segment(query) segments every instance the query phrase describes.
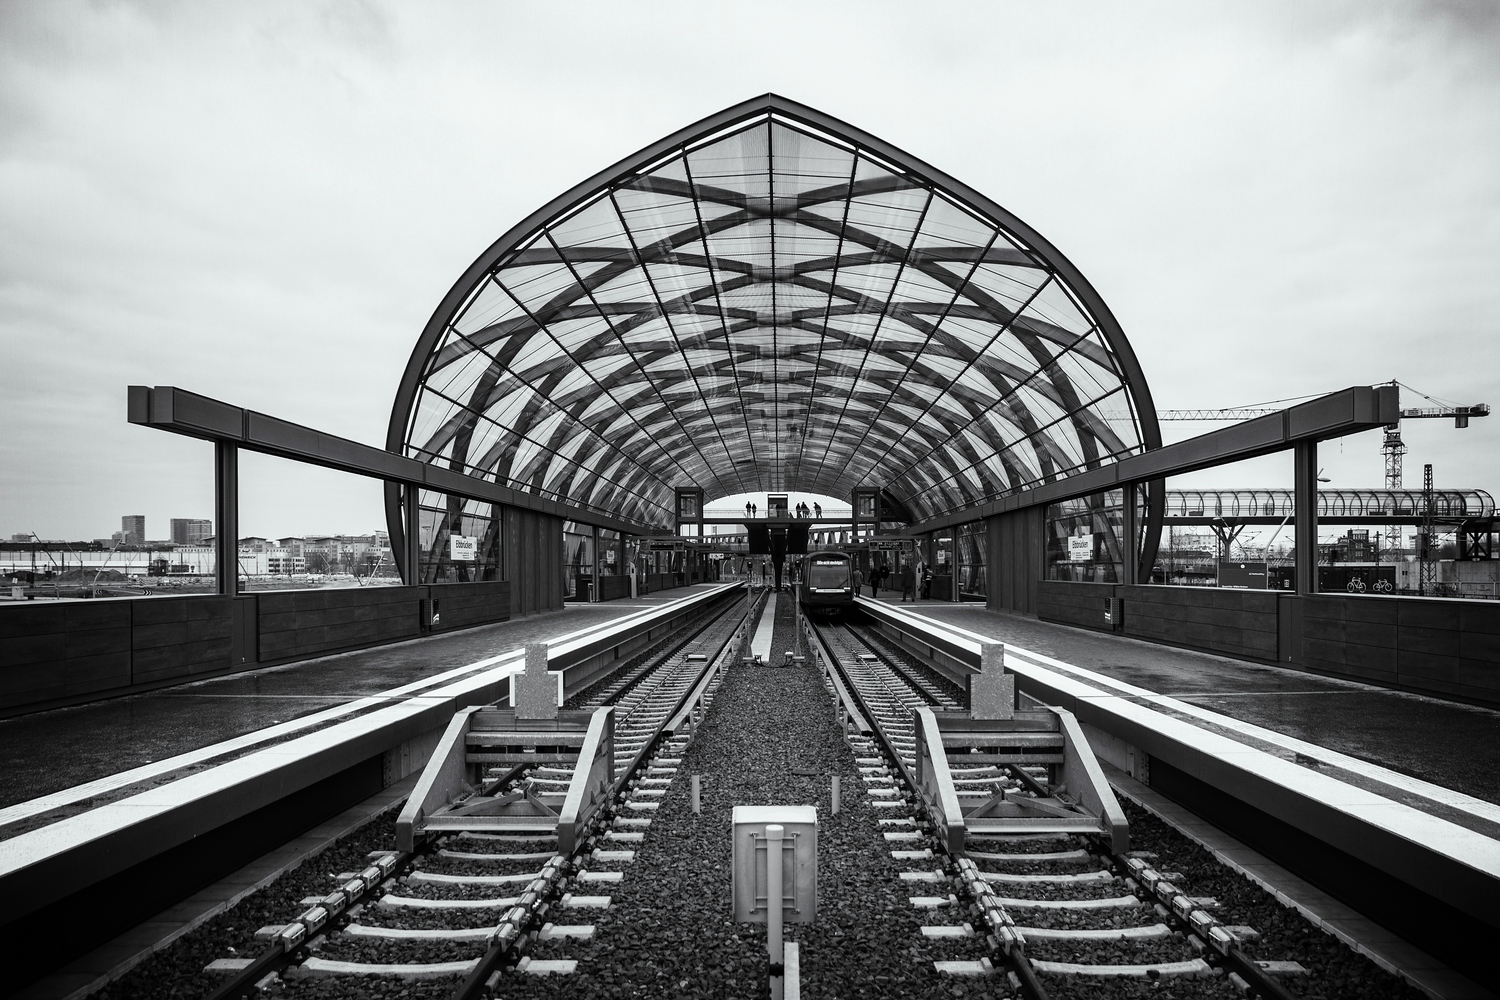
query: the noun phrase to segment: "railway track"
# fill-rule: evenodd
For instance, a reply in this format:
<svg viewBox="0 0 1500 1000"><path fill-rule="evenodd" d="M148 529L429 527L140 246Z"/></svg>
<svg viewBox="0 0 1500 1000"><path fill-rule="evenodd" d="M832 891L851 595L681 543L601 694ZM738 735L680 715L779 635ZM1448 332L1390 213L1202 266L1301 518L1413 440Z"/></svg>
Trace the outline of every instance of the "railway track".
<svg viewBox="0 0 1500 1000"><path fill-rule="evenodd" d="M1133 995L1131 984L1175 982L1192 995L1296 1000L1278 977L1303 971L1294 963L1256 962L1244 950L1255 930L1221 920L1216 899L1193 896L1178 873L1160 870L1153 855L1126 851L1106 833L1050 829L1044 819L1037 832L989 833L976 822L958 850L948 848L940 817L933 816L920 779L924 736L921 712L967 718L967 704L956 688L867 626L808 623L809 640L816 659L824 661L830 694L847 691L857 707L848 713L850 737L869 797L912 905L924 911L921 932L937 973L958 976L1005 976L1012 991L1033 1000L1075 992L1080 983L1094 996L1119 983L1121 995ZM1058 801L1053 768L1061 759L1062 734L1035 733L1016 762L997 758L993 747L974 745L945 749L952 790L963 809L997 801L1042 804Z"/></svg>
<svg viewBox="0 0 1500 1000"><path fill-rule="evenodd" d="M354 982L373 975L448 982L448 987L430 993L468 999L492 995L508 975L569 974L576 965L570 958L529 959L528 952L539 941L587 940L595 932L588 916L610 906L609 887L623 880L658 802L675 779L680 756L715 695L724 670L747 638L745 602L732 598L624 665L568 703L585 712L612 706L613 729L607 764L608 800L580 830L490 832L482 814L465 822L460 808L405 850L376 851L362 871L337 874L331 893L302 900L307 908L284 924L261 929L267 949L253 960L225 963L229 978L210 995L215 1000L255 996L275 983L278 996L316 995L328 979ZM546 741L566 738L537 732L523 764L491 763L468 799L534 807L538 820L557 816L575 782L575 770L591 766L586 749L573 761L557 760ZM495 750L470 734L462 759L488 761Z"/></svg>

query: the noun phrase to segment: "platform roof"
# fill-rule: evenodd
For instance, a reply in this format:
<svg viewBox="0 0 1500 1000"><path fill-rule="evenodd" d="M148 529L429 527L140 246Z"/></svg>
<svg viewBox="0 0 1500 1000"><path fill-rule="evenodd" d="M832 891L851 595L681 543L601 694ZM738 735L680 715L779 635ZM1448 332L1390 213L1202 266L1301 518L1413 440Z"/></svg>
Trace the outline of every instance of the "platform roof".
<svg viewBox="0 0 1500 1000"><path fill-rule="evenodd" d="M1129 344L1101 298L1060 252L1013 215L955 180L876 138L809 108L769 94L701 121L600 173L524 220L483 253L446 295L415 347L393 409L388 448L544 496L648 523L671 524L674 486L698 485L712 497L762 490L848 495L854 486L882 486L920 519L946 514L1161 445L1152 401Z"/></svg>

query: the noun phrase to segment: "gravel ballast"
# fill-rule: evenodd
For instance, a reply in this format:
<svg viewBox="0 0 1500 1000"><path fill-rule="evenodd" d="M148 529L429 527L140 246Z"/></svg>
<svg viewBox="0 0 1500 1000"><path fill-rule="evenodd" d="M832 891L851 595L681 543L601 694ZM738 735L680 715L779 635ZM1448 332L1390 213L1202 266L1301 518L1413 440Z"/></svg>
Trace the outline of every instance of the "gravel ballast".
<svg viewBox="0 0 1500 1000"><path fill-rule="evenodd" d="M935 868L935 862L895 863L889 851L910 845L887 843L875 819L905 812L870 808L854 757L838 731L832 703L814 667L735 667L730 671L649 828L623 883L609 887L615 905L592 918L598 929L594 941L539 943L532 956L577 958L579 971L569 977L513 977L500 994L527 998L756 997L768 995L764 925L734 924L731 907L731 816L734 805L816 804L819 814L819 913L813 925L788 925L788 937L801 942L802 996L810 998L999 997L1003 980L958 980L937 976L931 962L937 958L979 958L983 939L931 944L920 936L920 924L950 921L910 905L909 895L948 894L952 887L902 884L897 871ZM772 651L792 648L793 620L790 597L780 596ZM690 774L702 774L702 815L691 814ZM842 777L841 812L830 817L830 778Z"/></svg>

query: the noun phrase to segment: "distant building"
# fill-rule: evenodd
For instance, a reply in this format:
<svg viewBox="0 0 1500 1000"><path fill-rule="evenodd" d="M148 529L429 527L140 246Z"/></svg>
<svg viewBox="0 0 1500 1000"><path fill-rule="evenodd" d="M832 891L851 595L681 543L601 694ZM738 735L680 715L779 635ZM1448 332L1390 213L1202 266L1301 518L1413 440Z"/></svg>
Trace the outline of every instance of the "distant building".
<svg viewBox="0 0 1500 1000"><path fill-rule="evenodd" d="M201 544L213 535L213 521L205 519L171 518L170 523L171 541L177 545L196 545Z"/></svg>
<svg viewBox="0 0 1500 1000"><path fill-rule="evenodd" d="M12 543L29 543L32 539L32 535L29 533L21 533L13 534L10 539Z"/></svg>
<svg viewBox="0 0 1500 1000"><path fill-rule="evenodd" d="M121 518L121 543L127 545L143 545L146 539L145 520L144 515L128 515Z"/></svg>

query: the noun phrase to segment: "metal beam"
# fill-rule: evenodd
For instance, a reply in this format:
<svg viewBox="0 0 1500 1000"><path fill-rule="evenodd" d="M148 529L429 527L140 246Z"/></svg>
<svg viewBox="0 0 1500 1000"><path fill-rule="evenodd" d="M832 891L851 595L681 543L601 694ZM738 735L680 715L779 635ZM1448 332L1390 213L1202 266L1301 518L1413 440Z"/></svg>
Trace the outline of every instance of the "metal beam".
<svg viewBox="0 0 1500 1000"><path fill-rule="evenodd" d="M1127 483L1158 479L1232 463L1292 448L1301 443L1310 443L1383 427L1399 418L1399 393L1393 385L1351 387L1271 414L1146 452L1038 487L1018 492L978 506L911 525L911 533L929 531L1037 505L1056 503L1121 487Z"/></svg>
<svg viewBox="0 0 1500 1000"><path fill-rule="evenodd" d="M624 519L551 500L417 460L171 386L129 386L128 418L132 423L354 474L484 501L533 510L575 521L635 534L666 534L662 527Z"/></svg>

